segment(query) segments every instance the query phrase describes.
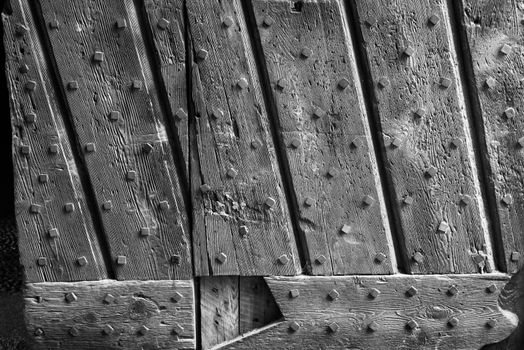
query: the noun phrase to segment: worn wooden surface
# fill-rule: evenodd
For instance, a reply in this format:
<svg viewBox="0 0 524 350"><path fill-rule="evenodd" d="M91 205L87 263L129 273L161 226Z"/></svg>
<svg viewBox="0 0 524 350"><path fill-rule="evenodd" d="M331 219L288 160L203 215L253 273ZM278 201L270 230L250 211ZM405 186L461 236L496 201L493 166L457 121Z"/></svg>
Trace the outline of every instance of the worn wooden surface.
<svg viewBox="0 0 524 350"><path fill-rule="evenodd" d="M89 179L96 197L97 213L101 218L105 235L111 251L111 259L117 279L182 279L191 277L191 262L186 213L164 118L158 106L155 87L148 66L140 33L135 10L131 1L73 1L61 2L41 0L43 20L47 23L57 20L60 26L56 29L49 25L47 30L76 135L89 171ZM78 85L77 90L70 85L74 80Z"/></svg>
<svg viewBox="0 0 524 350"><path fill-rule="evenodd" d="M256 21L272 90L278 113L279 127L292 177L294 195L298 204L300 228L305 237L312 274L323 275L363 273L393 273L396 268L396 261L366 113L344 9L338 1L319 1L305 2L299 8L291 6L290 1L272 0L254 0L253 4ZM376 259L378 253L385 256L380 262ZM275 22L268 26L268 21Z"/></svg>
<svg viewBox="0 0 524 350"><path fill-rule="evenodd" d="M242 10L241 1L209 1L200 0L187 2L189 27L196 62L193 67L193 94L195 121L194 149L192 153L192 186L193 200L195 271L196 275L294 275L301 271L299 258L277 164L258 76Z"/></svg>
<svg viewBox="0 0 524 350"><path fill-rule="evenodd" d="M491 241L489 237L472 144L470 126L466 114L446 2L441 0L385 1L366 0L354 2L358 15L367 61L373 80L377 111L382 132L387 171L393 185L391 189L397 205L394 209L399 211L399 222L405 250L402 254L407 270L416 273L470 273L494 270Z"/></svg>
<svg viewBox="0 0 524 350"><path fill-rule="evenodd" d="M517 317L512 313L501 308L498 302L500 291L510 278L504 275L493 274L489 275L449 275L433 276L429 275L413 276L400 275L375 277L369 276L265 278L284 316L285 320L256 333L228 344L223 348L230 349L270 348L272 344L279 344L279 349L320 349L361 348L386 349L398 348L407 349L478 349L483 345L499 341L508 336L517 326ZM412 286L417 291L411 297L408 292ZM487 325L488 320L496 320L492 327ZM371 292L375 289L381 292L372 297ZM487 289L492 285L496 287L491 293ZM413 328L408 327L409 321L414 321Z"/></svg>
<svg viewBox="0 0 524 350"><path fill-rule="evenodd" d="M34 349L195 349L195 338L193 285L191 281L121 281L104 280L95 282L51 283L42 283L28 284L25 293L25 313L28 330L34 335Z"/></svg>
<svg viewBox="0 0 524 350"><path fill-rule="evenodd" d="M6 67L13 138L13 153L16 197L15 206L21 261L25 268L26 279L30 282L54 281L96 280L108 277L78 172L64 124L62 111L58 107L57 98L35 24L27 2L15 0L11 3L13 13L2 18L5 30L4 43L6 50ZM64 207L69 202L76 209L72 212L66 212ZM77 263L82 257L87 262L83 265Z"/></svg>
<svg viewBox="0 0 524 350"><path fill-rule="evenodd" d="M521 262L524 251L524 195L522 189L524 177L524 154L522 149L524 124L522 120L524 91L522 81L524 76L523 43L522 34L523 30L524 6L521 2L484 0L480 1L465 1L456 2L461 4L457 10L466 31L466 51L471 55L466 64L470 86L473 92L472 103L484 141L481 153L487 161L489 179L488 184L493 192L493 205L499 226L503 251L503 264L508 272L514 272ZM492 82L491 88L487 82Z"/></svg>

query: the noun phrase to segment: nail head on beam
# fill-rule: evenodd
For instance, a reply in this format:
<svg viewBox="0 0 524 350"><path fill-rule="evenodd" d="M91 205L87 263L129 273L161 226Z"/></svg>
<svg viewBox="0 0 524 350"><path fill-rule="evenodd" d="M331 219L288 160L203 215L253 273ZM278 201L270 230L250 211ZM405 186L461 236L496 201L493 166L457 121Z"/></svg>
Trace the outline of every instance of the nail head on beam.
<svg viewBox="0 0 524 350"><path fill-rule="evenodd" d="M455 327L459 324L459 320L455 317L451 317L448 321L447 324L451 327Z"/></svg>
<svg viewBox="0 0 524 350"><path fill-rule="evenodd" d="M415 296L418 292L418 291L414 286L410 286L407 290L406 292L407 296L411 297Z"/></svg>
<svg viewBox="0 0 524 350"><path fill-rule="evenodd" d="M175 303L178 303L179 302L184 298L182 294L178 292L175 292L171 298L171 301Z"/></svg>
<svg viewBox="0 0 524 350"><path fill-rule="evenodd" d="M378 263L379 263L379 264L383 262L387 257L385 254L381 253L377 253L375 256L374 260Z"/></svg>
<svg viewBox="0 0 524 350"><path fill-rule="evenodd" d="M281 255L278 259L278 262L282 265L286 265L290 260L288 256L285 254Z"/></svg>
<svg viewBox="0 0 524 350"><path fill-rule="evenodd" d="M162 19L158 20L157 25L159 29L164 30L169 26L170 22L170 21L164 18L160 18Z"/></svg>
<svg viewBox="0 0 524 350"><path fill-rule="evenodd" d="M289 294L290 298L295 298L299 297L300 293L298 289L293 289L289 291Z"/></svg>
<svg viewBox="0 0 524 350"><path fill-rule="evenodd" d="M227 259L227 255L225 253L221 252L218 254L217 254L216 258L217 262L221 264L225 263Z"/></svg>
<svg viewBox="0 0 524 350"><path fill-rule="evenodd" d="M78 298L77 297L75 293L74 292L70 292L65 295L65 300L70 303L76 301L77 301Z"/></svg>
<svg viewBox="0 0 524 350"><path fill-rule="evenodd" d="M328 298L333 301L339 298L340 294L336 289L332 289L328 294Z"/></svg>
<svg viewBox="0 0 524 350"><path fill-rule="evenodd" d="M295 332L299 330L300 328L300 324L298 322L294 321L290 322L288 327L290 331Z"/></svg>
<svg viewBox="0 0 524 350"><path fill-rule="evenodd" d="M415 262L419 264L423 262L423 255L419 252L415 252L415 253L412 258Z"/></svg>

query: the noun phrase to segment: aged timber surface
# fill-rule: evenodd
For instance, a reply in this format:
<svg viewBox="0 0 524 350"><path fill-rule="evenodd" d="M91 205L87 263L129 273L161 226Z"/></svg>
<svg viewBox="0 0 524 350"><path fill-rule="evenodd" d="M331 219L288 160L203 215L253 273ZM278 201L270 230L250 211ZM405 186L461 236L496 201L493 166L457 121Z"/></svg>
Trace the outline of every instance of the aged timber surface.
<svg viewBox="0 0 524 350"><path fill-rule="evenodd" d="M191 281L115 281L105 280L94 282L55 283L42 283L28 284L25 294L25 311L28 330L34 335L34 349L191 349L195 349L195 336L193 286Z"/></svg>
<svg viewBox="0 0 524 350"><path fill-rule="evenodd" d="M509 277L499 274L485 275L445 275L435 276L427 275L411 276L401 275L376 277L372 276L311 277L279 278L268 277L266 280L286 320L222 347L228 349L268 349L279 343L279 349L339 349L343 348L404 349L478 349L483 345L500 341L509 335L516 327L518 320L514 314L499 307L499 296Z"/></svg>
<svg viewBox="0 0 524 350"><path fill-rule="evenodd" d="M372 143L349 31L345 18L346 14L340 2L328 0L306 2L293 6L293 2L277 0L253 0L253 4L258 30L267 67L273 96L277 106L279 126L291 171L294 195L298 204L300 227L305 237L312 273L316 275L349 274L360 273L364 274L391 273L396 270L396 261Z"/></svg>
<svg viewBox="0 0 524 350"><path fill-rule="evenodd" d="M155 87L145 61L144 48L133 2L124 0L110 1L59 1L41 0L40 4L50 41L52 50L72 121L86 164L111 254L111 260L118 279L183 279L191 277L191 258L186 214L165 121L159 109Z"/></svg>
<svg viewBox="0 0 524 350"><path fill-rule="evenodd" d="M494 191L494 206L497 212L503 248L504 262L508 272L514 272L523 261L524 247L524 193L523 189L524 175L524 122L522 116L524 112L524 85L523 32L524 4L506 0L494 1L489 0L473 1L463 0L459 12L466 31L472 67L469 76L474 95L474 107L478 114L477 120L483 134L486 150L481 150L489 165L490 184Z"/></svg>
<svg viewBox="0 0 524 350"><path fill-rule="evenodd" d="M27 282L56 281L94 280L106 278L105 267L75 163L63 120L63 115L58 108L54 89L46 63L33 19L26 1L11 1L12 15L3 16L7 80L9 91L11 119L13 135L13 152L15 183L15 208L19 234L18 239L21 261L25 269L25 274Z"/></svg>
<svg viewBox="0 0 524 350"><path fill-rule="evenodd" d="M411 0L407 1L373 0L352 1L357 12L376 99L376 107L382 132L387 171L393 185L392 194L397 204L405 250L402 254L408 271L416 273L471 273L494 270L491 243L488 233L469 126L464 104L446 2L439 0Z"/></svg>
<svg viewBox="0 0 524 350"><path fill-rule="evenodd" d="M260 85L240 1L188 1L188 20L195 60L193 68L193 98L195 105L195 125L192 155L193 198L195 273L199 275L294 275L301 271L300 263L280 178Z"/></svg>

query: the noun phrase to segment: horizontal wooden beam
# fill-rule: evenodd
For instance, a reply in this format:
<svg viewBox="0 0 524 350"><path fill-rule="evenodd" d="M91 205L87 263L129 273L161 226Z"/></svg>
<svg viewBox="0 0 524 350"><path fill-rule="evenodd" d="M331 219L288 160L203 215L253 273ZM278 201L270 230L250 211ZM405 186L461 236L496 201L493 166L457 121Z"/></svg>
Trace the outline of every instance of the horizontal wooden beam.
<svg viewBox="0 0 524 350"><path fill-rule="evenodd" d="M484 344L497 342L505 338L517 327L517 318L514 314L501 308L499 304L499 294L510 277L500 274L485 275L361 276L327 277L267 277L266 281L284 316L283 321L221 346L227 349L271 349L277 343L281 349L339 349L344 348L391 349L398 347L405 349L478 349Z"/></svg>
<svg viewBox="0 0 524 350"><path fill-rule="evenodd" d="M33 335L34 349L195 349L195 332L193 283L189 281L121 281L103 280L105 281L65 283L42 283L28 284L25 294L25 318L29 333Z"/></svg>

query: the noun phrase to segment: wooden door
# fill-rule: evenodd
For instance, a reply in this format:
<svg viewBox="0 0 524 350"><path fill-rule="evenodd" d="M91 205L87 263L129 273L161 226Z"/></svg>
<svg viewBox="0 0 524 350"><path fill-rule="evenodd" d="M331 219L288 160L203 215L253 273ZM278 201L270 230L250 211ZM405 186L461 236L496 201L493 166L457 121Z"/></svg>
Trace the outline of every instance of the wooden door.
<svg viewBox="0 0 524 350"><path fill-rule="evenodd" d="M521 162L524 135L520 135L521 45L521 11L511 1L381 0L88 0L12 0L5 4L3 16L6 81L9 90L18 245L25 278L23 292L10 309L24 319L24 331L6 337L6 343L38 349L199 349L220 348L339 349L344 348L475 349L500 341L499 348L518 349L518 337L505 339L517 328L520 298L518 274L524 242L520 219L524 215Z"/></svg>

